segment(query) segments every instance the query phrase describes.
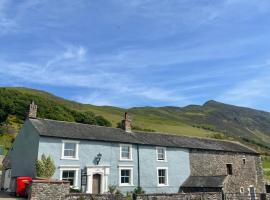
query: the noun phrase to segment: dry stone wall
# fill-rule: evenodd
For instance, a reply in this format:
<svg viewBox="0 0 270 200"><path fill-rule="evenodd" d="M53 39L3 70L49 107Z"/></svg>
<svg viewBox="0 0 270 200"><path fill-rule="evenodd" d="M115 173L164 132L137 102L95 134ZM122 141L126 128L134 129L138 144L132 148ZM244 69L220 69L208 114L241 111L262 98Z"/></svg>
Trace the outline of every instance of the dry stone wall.
<svg viewBox="0 0 270 200"><path fill-rule="evenodd" d="M63 200L68 193L69 195L70 186L69 182L65 181L59 181L41 180L33 180L31 184L29 193L28 198L30 200Z"/></svg>
<svg viewBox="0 0 270 200"><path fill-rule="evenodd" d="M265 185L263 177L263 172L261 164L261 160L259 156L255 155L235 153L231 153L212 151L203 151L191 150L190 155L190 164L191 176L212 176L227 175L227 169L226 164L232 164L232 175L228 175L225 181L223 189L224 193L240 193L240 187L244 187L244 193L247 194L249 193L248 187L253 186L256 188L256 193L265 193Z"/></svg>
<svg viewBox="0 0 270 200"><path fill-rule="evenodd" d="M139 195L137 196L137 200L222 200L222 194L220 193L185 193L187 194L181 193L177 193L179 194L159 194Z"/></svg>

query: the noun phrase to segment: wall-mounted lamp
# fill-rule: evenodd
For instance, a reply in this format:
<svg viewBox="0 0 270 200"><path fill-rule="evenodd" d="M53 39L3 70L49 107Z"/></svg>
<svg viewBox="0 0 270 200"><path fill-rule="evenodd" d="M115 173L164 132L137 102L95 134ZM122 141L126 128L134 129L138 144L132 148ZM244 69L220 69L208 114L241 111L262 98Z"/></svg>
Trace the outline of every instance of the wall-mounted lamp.
<svg viewBox="0 0 270 200"><path fill-rule="evenodd" d="M98 165L99 164L102 157L102 155L103 154L99 153L98 154L96 157L96 164Z"/></svg>

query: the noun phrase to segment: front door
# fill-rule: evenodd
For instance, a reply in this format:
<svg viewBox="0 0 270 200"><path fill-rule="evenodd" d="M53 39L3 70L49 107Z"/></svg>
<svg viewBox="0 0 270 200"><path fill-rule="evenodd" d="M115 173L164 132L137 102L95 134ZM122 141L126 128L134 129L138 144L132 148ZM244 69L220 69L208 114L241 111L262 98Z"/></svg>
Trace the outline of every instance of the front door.
<svg viewBox="0 0 270 200"><path fill-rule="evenodd" d="M101 175L99 174L94 174L93 176L92 189L92 193L95 194L100 194L101 192Z"/></svg>

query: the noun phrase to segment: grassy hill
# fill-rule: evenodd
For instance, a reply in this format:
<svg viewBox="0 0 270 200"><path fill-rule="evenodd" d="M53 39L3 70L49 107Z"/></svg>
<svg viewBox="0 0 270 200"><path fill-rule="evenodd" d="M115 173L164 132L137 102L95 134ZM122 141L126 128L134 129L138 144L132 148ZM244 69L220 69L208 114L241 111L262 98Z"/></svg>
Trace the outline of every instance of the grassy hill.
<svg viewBox="0 0 270 200"><path fill-rule="evenodd" d="M235 106L213 101L209 101L202 105L191 105L184 107L139 107L126 109L108 106L97 106L79 103L58 97L46 92L27 88L4 88L0 88L0 144L4 145L6 150L9 148L26 115L30 103L33 99L38 106L38 117L69 121L74 121L82 123L95 124L116 127L121 120L125 111L131 115L133 123L133 129L137 130L163 132L182 135L214 138L219 139L236 140L254 148L258 151L266 155L270 156L270 113L253 109ZM269 156L264 158L264 167L269 169L270 161Z"/></svg>

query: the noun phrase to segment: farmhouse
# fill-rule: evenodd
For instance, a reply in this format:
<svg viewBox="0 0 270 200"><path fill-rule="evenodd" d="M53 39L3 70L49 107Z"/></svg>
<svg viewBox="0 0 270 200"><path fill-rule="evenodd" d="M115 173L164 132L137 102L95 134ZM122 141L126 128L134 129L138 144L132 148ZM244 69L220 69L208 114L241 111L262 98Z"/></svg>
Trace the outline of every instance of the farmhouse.
<svg viewBox="0 0 270 200"><path fill-rule="evenodd" d="M156 133L136 132L131 130L131 121L126 113L123 122L123 129L105 127L37 118L37 107L33 102L30 106L29 116L17 137L12 148L4 162L4 186L14 190L14 179L19 176L28 176L35 177L35 162L42 154L49 155L54 159L56 170L53 179L68 180L72 186L88 193L106 193L110 185L115 185L124 193L128 192L139 186L147 193L164 193L220 191L226 193L238 193L252 195L265 192L260 155L252 149L234 142L180 136Z"/></svg>

